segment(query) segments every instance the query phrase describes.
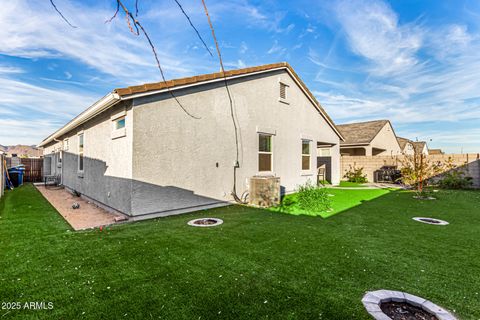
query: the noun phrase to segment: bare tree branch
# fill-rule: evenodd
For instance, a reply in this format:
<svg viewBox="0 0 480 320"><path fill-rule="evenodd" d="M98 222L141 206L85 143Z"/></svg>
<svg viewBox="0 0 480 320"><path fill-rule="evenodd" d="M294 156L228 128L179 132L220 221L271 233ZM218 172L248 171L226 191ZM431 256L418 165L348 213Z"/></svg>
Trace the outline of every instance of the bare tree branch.
<svg viewBox="0 0 480 320"><path fill-rule="evenodd" d="M53 0L50 0L51 5L52 5L55 10L68 25L73 28L77 28L78 27L70 23L62 13L56 6Z"/></svg>

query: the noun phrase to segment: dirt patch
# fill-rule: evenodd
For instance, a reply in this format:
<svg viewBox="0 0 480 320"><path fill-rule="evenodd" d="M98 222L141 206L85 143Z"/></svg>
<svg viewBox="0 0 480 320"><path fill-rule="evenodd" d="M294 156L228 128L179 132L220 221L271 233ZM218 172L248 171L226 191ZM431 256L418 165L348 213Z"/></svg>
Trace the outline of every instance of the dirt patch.
<svg viewBox="0 0 480 320"><path fill-rule="evenodd" d="M381 303L380 307L383 312L389 317L394 320L437 320L439 319L435 316L418 307L416 307L405 302L395 302L391 301L387 302Z"/></svg>
<svg viewBox="0 0 480 320"><path fill-rule="evenodd" d="M43 186L36 186L41 193L75 230L79 230L93 228L115 223L115 219L116 215L112 214L90 202L80 197L75 196L63 188L46 188ZM73 209L72 206L76 203L79 205L79 209Z"/></svg>

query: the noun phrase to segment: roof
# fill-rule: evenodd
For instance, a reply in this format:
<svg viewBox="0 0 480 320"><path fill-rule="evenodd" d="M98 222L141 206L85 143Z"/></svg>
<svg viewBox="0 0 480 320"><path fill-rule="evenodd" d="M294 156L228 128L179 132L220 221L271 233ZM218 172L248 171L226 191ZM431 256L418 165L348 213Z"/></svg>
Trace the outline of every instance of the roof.
<svg viewBox="0 0 480 320"><path fill-rule="evenodd" d="M416 152L422 152L425 146L426 146L426 142L424 141L415 141L411 143L415 146L414 147Z"/></svg>
<svg viewBox="0 0 480 320"><path fill-rule="evenodd" d="M342 144L346 145L351 144L369 144L377 135L380 131L389 121L387 120L374 120L376 121L371 121L355 123L338 125L337 126L343 136L344 136L345 140Z"/></svg>
<svg viewBox="0 0 480 320"><path fill-rule="evenodd" d="M429 149L429 154L432 155L437 155L444 154L444 152L440 149Z"/></svg>
<svg viewBox="0 0 480 320"><path fill-rule="evenodd" d="M44 146L64 134L84 123L98 114L116 105L119 101L132 99L137 96L150 95L183 88L187 86L199 85L216 81L223 81L224 77L229 79L277 70L286 70L292 77L314 105L330 126L343 141L344 138L340 131L309 89L287 62L279 62L281 63L268 64L264 65L233 70L225 71L225 75L221 72L200 75L170 80L163 82L148 83L140 85L114 89L111 93L105 96L60 129L42 141L38 146Z"/></svg>
<svg viewBox="0 0 480 320"><path fill-rule="evenodd" d="M397 137L397 140L399 144L402 151L403 151L407 143L411 143L413 142L409 139L400 137Z"/></svg>

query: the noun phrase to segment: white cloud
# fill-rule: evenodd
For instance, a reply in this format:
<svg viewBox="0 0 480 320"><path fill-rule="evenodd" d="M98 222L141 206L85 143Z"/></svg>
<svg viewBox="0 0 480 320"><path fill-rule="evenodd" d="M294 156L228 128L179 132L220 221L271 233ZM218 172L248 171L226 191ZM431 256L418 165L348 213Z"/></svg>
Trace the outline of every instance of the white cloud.
<svg viewBox="0 0 480 320"><path fill-rule="evenodd" d="M377 74L384 74L401 72L416 65L418 61L416 54L422 43L423 36L421 30L413 25L399 25L396 13L385 3L381 1L374 0L372 1L341 1L336 8L336 14L351 47L355 53L369 60L373 65L373 72Z"/></svg>
<svg viewBox="0 0 480 320"><path fill-rule="evenodd" d="M267 52L269 54L276 54L281 55L285 53L287 49L279 45L278 40L274 40L274 42L272 46Z"/></svg>

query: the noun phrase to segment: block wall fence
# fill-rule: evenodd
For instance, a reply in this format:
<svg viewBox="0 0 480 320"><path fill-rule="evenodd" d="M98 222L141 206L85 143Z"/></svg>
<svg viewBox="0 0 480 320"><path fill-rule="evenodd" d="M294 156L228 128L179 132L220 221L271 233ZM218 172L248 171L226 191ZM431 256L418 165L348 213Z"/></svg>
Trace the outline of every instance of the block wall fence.
<svg viewBox="0 0 480 320"><path fill-rule="evenodd" d="M373 172L384 166L395 166L401 168L403 158L402 154L397 156L341 156L341 177L344 181L343 177L350 168L354 166L357 168L364 167L363 171L367 176L368 181L373 182ZM450 158L452 159L454 164L462 168L467 176L473 177L474 187L480 187L480 154L471 154L454 154L432 155L428 155L427 159L432 162L445 162Z"/></svg>

